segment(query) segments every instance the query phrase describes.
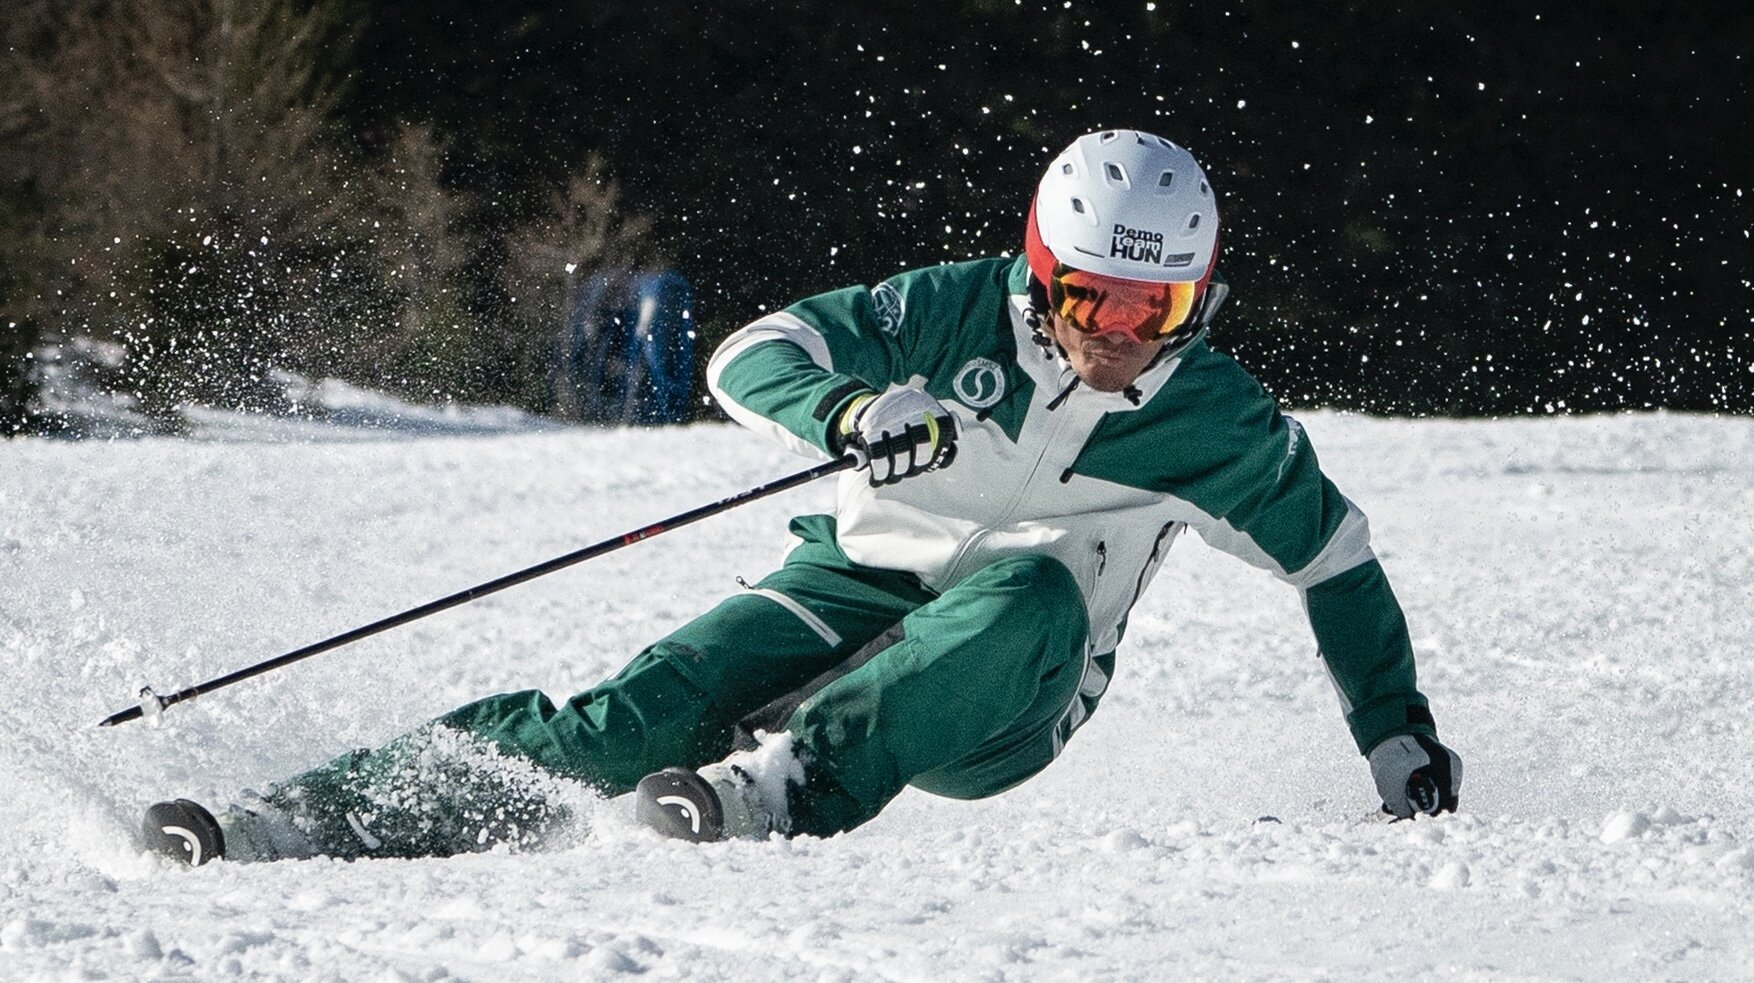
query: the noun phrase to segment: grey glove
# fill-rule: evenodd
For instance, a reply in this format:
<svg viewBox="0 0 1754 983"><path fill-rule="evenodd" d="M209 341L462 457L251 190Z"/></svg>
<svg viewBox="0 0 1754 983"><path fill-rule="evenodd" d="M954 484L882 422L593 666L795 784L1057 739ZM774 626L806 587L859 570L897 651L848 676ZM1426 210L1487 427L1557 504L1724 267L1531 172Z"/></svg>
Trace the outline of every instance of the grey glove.
<svg viewBox="0 0 1754 983"><path fill-rule="evenodd" d="M1371 750L1367 757L1384 812L1400 819L1411 818L1417 814L1433 815L1456 811L1463 772L1462 762L1454 752L1432 737L1424 735L1401 735L1384 740Z"/></svg>

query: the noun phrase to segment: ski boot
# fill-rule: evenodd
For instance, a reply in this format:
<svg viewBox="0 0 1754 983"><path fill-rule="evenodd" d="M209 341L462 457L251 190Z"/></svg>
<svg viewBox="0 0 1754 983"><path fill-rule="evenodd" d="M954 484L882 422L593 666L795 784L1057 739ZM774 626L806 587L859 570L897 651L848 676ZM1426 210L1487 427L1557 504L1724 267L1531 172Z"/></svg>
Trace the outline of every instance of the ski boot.
<svg viewBox="0 0 1754 983"><path fill-rule="evenodd" d="M644 777L636 788L636 819L663 835L693 842L710 842L731 839L762 839L772 833L789 834L790 822L786 803L788 783L802 780L802 770L791 754L789 736L768 737L756 750L737 752L723 761L697 769L671 768Z"/></svg>

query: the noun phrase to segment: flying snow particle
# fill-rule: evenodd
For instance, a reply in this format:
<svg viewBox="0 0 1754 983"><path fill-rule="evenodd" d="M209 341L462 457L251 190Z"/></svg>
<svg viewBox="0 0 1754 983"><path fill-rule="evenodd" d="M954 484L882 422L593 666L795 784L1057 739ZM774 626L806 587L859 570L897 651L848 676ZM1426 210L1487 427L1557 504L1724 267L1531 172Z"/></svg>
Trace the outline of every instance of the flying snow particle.
<svg viewBox="0 0 1754 983"><path fill-rule="evenodd" d="M1239 99L1236 104L1236 109L1241 109L1246 108L1246 99Z"/></svg>

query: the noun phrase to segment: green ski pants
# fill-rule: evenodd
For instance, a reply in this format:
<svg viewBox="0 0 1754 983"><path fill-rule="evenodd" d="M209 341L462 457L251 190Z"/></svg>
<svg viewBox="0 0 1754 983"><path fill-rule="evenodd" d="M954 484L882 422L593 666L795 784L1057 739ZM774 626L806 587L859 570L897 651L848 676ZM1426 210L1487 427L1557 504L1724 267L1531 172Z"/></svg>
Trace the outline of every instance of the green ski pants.
<svg viewBox="0 0 1754 983"><path fill-rule="evenodd" d="M1101 682L1112 672L1112 655L1088 660L1086 611L1073 575L1058 561L1029 553L998 560L938 596L909 574L854 564L839 550L832 516L794 518L790 529L800 540L779 570L649 647L613 677L557 706L537 690L489 697L442 716L434 724L483 739L505 754L611 795L627 792L645 775L669 766L699 767L729 754L738 720L839 666L899 621L902 639L805 698L786 723L807 778L789 797L793 833L829 835L867 822L907 785L954 798L983 798L1013 787L1045 767L1095 706ZM541 804L517 802L519 791L503 780L460 780L454 769L410 767L411 757L428 758L430 726L375 752L356 752L286 782L271 797L292 810L320 849L332 855L432 855L478 849L543 819ZM419 817L397 815L397 808L413 800L423 804Z"/></svg>

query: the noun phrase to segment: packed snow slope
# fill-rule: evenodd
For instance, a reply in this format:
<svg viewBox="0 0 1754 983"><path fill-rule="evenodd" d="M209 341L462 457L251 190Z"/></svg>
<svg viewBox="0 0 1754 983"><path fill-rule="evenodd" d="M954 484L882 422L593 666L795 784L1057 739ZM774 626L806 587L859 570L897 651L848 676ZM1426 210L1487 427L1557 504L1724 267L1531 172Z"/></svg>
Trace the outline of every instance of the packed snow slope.
<svg viewBox="0 0 1754 983"><path fill-rule="evenodd" d="M578 980L640 973L651 979L952 980L1381 979L1751 979L1754 967L1754 420L1663 415L1472 422L1376 420L1314 412L1302 417L1331 475L1372 517L1378 549L1405 606L1441 733L1467 762L1460 816L1391 825L1365 820L1376 804L1365 764L1351 746L1293 590L1186 537L1134 615L1110 696L1051 769L1009 795L969 804L907 792L869 826L835 838L687 846L634 827L627 799L593 804L575 839L540 852L419 861L299 862L178 869L139 852L135 828L146 803L175 795L217 803L353 747L379 744L450 707L491 692L539 686L561 697L613 671L642 646L777 564L787 515L830 507L829 483L801 489L125 726L94 727L145 684L171 691L806 466L729 424L639 432L541 429L514 421L429 420L412 433L208 419L200 439L0 443L0 979Z"/></svg>

